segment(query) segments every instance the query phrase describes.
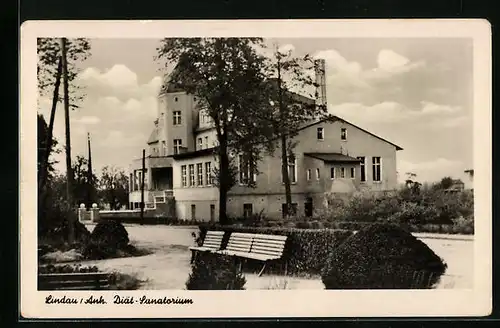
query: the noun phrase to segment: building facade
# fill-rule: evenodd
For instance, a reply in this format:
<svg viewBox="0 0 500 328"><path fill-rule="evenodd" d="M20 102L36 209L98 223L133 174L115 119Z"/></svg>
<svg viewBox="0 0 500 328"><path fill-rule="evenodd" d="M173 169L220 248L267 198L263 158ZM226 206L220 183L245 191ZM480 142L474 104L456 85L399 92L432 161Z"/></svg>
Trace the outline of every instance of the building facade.
<svg viewBox="0 0 500 328"><path fill-rule="evenodd" d="M218 211L218 191L213 182L213 171L217 166L217 160L212 149L217 145L216 133L210 118L196 103L197 99L166 82L159 95L159 111L155 126L148 141L148 153L145 159L144 182L146 208L159 209L164 202L175 200L175 215L178 219L217 221ZM338 117L331 120L313 122L304 126L295 138L296 144L289 167L293 205L299 215L312 216L315 210L325 205L325 195L332 193L347 195L359 190L380 191L394 190L397 186L396 153L402 148ZM280 150L278 146L273 155L265 156L258 164L258 175L245 171L240 167L237 184L228 193L227 213L229 217L240 217L262 212L268 217L281 218L285 208L285 191L281 173ZM130 167L130 208L139 208L141 199L142 159L135 159ZM255 187L248 187L248 179L255 181Z"/></svg>

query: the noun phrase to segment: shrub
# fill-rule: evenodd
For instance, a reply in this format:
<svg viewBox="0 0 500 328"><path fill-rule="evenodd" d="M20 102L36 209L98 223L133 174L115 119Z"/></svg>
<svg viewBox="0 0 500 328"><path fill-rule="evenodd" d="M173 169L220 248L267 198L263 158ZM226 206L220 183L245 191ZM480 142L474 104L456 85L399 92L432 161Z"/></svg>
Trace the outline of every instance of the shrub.
<svg viewBox="0 0 500 328"><path fill-rule="evenodd" d="M50 265L43 266L39 266L38 270L38 274L42 274L63 273L84 273L97 272L99 271L97 267L95 266L82 266L78 264L74 265L56 265L48 264Z"/></svg>
<svg viewBox="0 0 500 328"><path fill-rule="evenodd" d="M322 281L327 289L392 289L427 288L435 285L448 266L427 245L396 225L388 224L375 224L367 227L347 239L331 253L322 272Z"/></svg>
<svg viewBox="0 0 500 328"><path fill-rule="evenodd" d="M192 266L192 270L186 283L186 288L189 290L243 290L246 280L239 270L234 258L207 253L199 253Z"/></svg>
<svg viewBox="0 0 500 328"><path fill-rule="evenodd" d="M203 240L207 230L212 230L225 231L222 246L224 248L232 232L255 233L281 235L288 235L282 259L271 262L268 266L268 270L283 272L285 264L289 274L320 274L326 259L331 252L344 240L353 233L351 231L322 229L304 229L284 228L280 227L276 228L221 226L216 224L212 225L205 224L199 226L200 232L200 236ZM249 260L245 264L244 269L258 271L262 266L262 262Z"/></svg>
<svg viewBox="0 0 500 328"><path fill-rule="evenodd" d="M88 258L100 259L118 256L120 251L128 253L132 251L133 246L129 245L128 233L123 225L119 222L112 220L102 221L97 224L91 234L89 243L84 250L84 256Z"/></svg>

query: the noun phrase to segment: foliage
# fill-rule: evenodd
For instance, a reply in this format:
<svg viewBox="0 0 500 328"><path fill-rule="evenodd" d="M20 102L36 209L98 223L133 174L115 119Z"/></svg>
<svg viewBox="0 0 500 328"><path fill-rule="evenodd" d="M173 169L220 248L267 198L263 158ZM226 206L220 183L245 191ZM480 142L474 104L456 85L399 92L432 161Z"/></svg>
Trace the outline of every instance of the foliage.
<svg viewBox="0 0 500 328"><path fill-rule="evenodd" d="M215 150L218 162L217 185L219 189L219 216L222 223L226 221L226 209L227 193L234 182L231 176L230 153L236 154L245 153L251 162L255 164L260 160L260 153L264 150L269 151L271 145L259 142L268 138L260 138L256 143L256 136L272 135L272 128L264 118L267 114L263 111L270 106L264 106L266 99L261 95L265 84L264 64L264 57L258 54L255 48L262 44L262 40L258 38L165 38L158 49L157 59L166 61L166 65L175 64L175 68L170 75L170 85L175 89L184 91L194 96L197 100L197 105L200 110L204 110L213 122L216 130L218 145Z"/></svg>
<svg viewBox="0 0 500 328"><path fill-rule="evenodd" d="M243 290L246 282L245 278L239 270L235 258L227 256L217 255L209 253L200 253L197 256L192 266L192 270L186 283L186 290Z"/></svg>
<svg viewBox="0 0 500 328"><path fill-rule="evenodd" d="M327 263L322 271L322 280L326 289L392 289L429 288L437 283L446 270L447 266L427 245L406 231L395 225L389 224L380 225L376 224L366 227L347 239L328 256ZM416 276L421 279L416 282Z"/></svg>
<svg viewBox="0 0 500 328"><path fill-rule="evenodd" d="M130 251L133 246L129 245L129 240L128 233L123 225L119 222L111 220L99 222L95 227L90 236L90 242L85 246L84 255L87 258L97 259L102 258L106 258L118 256L120 251Z"/></svg>
<svg viewBox="0 0 500 328"><path fill-rule="evenodd" d="M328 255L346 238L352 234L352 231L330 230L325 229L311 230L289 228L257 227L246 227L230 226L210 225L199 225L200 233L200 237L204 238L206 231L211 230L225 231L223 243L224 248L231 232L255 233L279 235L287 235L288 237L282 260L275 261L270 264L269 269L272 270L282 271L286 263L288 272L292 274L319 274ZM245 268L258 270L263 263L258 263L248 262L245 266Z"/></svg>
<svg viewBox="0 0 500 328"><path fill-rule="evenodd" d="M97 190L96 185L98 181L97 177L93 173L89 177L88 164L88 160L85 158L78 155L72 165L73 179L73 191L72 196L75 204L79 204L83 203L90 207L92 200L96 200Z"/></svg>
<svg viewBox="0 0 500 328"><path fill-rule="evenodd" d="M97 267L98 266L83 266L79 264L73 265L68 264L62 265L57 265L49 264L47 265L38 267L38 274L42 274L65 273L88 273L97 272L99 271Z"/></svg>
<svg viewBox="0 0 500 328"><path fill-rule="evenodd" d="M39 95L45 95L53 90L50 89L55 83L56 73L59 59L61 55L61 38L37 38L37 51L38 55L37 72ZM74 108L78 107L76 104L84 97L80 91L82 87L77 82L77 75L82 70L78 64L84 61L90 57L91 44L89 39L81 38L67 39L68 82L69 81L70 106Z"/></svg>
<svg viewBox="0 0 500 328"><path fill-rule="evenodd" d="M101 177L99 181L99 190L98 192L101 202L109 204L111 209L114 210L120 209L124 205L128 205L128 200L129 182L127 176L123 170L112 166L106 166L102 168Z"/></svg>
<svg viewBox="0 0 500 328"><path fill-rule="evenodd" d="M392 192L386 193L360 192L352 194L347 200L337 200L335 195L329 196L329 205L326 209L317 211L315 215L323 222L391 222L406 225L422 226L432 224L445 224L452 225L458 218L467 218L473 221L474 207L473 193L468 191L451 193L431 186L423 186L416 194L413 189L405 188Z"/></svg>
<svg viewBox="0 0 500 328"><path fill-rule="evenodd" d="M59 142L54 138L52 138L52 143L49 145L47 145L47 137L49 133L47 124L43 115L39 114L37 116L38 123L37 130L37 142L38 146L37 153L37 166L38 178L42 177L41 176L42 162L48 152L50 154L59 153L60 149L57 148ZM54 165L57 164L57 161L49 161L47 169L49 176L55 172Z"/></svg>
<svg viewBox="0 0 500 328"><path fill-rule="evenodd" d="M270 110L266 112L266 117L270 122L274 132L270 141L280 140L281 172L285 189L287 215L295 214L291 205L291 193L289 169L289 163L294 161L293 149L297 145L297 141L293 139L304 124L330 117L327 112L326 103L316 101L319 95L315 92L320 85L314 80L314 73L322 69L308 54L301 58L292 55L292 50L281 49L276 46L272 55L268 60L267 70L268 80L263 91L268 99Z"/></svg>

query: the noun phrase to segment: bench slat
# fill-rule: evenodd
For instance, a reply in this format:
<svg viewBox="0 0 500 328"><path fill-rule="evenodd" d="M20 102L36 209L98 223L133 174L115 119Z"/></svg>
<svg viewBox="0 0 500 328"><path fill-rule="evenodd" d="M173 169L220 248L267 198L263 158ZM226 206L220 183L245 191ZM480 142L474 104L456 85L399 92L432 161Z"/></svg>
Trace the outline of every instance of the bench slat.
<svg viewBox="0 0 500 328"><path fill-rule="evenodd" d="M95 286L74 286L70 287L53 288L47 289L49 290L96 290ZM99 288L103 290L109 289L110 285L108 284L100 286L102 287ZM41 288L40 288L40 290L45 290Z"/></svg>
<svg viewBox="0 0 500 328"><path fill-rule="evenodd" d="M56 273L52 274L39 274L38 276L39 280L44 281L48 281L69 280L90 280L103 279L107 279L111 275L108 273Z"/></svg>
<svg viewBox="0 0 500 328"><path fill-rule="evenodd" d="M260 234L256 234L252 237L255 239L272 240L286 240L288 236L280 235L270 235Z"/></svg>
<svg viewBox="0 0 500 328"><path fill-rule="evenodd" d="M282 253L284 249L285 248L276 248L262 247L257 245L253 245L251 249L252 252L262 251L273 252Z"/></svg>
<svg viewBox="0 0 500 328"><path fill-rule="evenodd" d="M285 245L285 242L274 242L262 241L254 240L253 243L255 245L259 245L273 247L280 247Z"/></svg>

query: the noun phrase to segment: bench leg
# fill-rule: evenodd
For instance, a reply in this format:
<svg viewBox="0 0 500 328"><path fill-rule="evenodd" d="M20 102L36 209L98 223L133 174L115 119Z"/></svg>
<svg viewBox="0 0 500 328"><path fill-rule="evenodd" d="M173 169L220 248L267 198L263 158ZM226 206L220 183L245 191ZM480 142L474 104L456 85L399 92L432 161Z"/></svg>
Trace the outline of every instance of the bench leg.
<svg viewBox="0 0 500 328"><path fill-rule="evenodd" d="M196 256L196 252L195 250L191 250L192 254L191 257L190 264L193 264L195 260Z"/></svg>
<svg viewBox="0 0 500 328"><path fill-rule="evenodd" d="M268 262L264 262L264 264L261 270L258 275L259 277L262 276L263 273L266 267L267 263Z"/></svg>
<svg viewBox="0 0 500 328"><path fill-rule="evenodd" d="M285 267L284 274L286 277L287 273L287 264L288 264L286 260L285 262Z"/></svg>

